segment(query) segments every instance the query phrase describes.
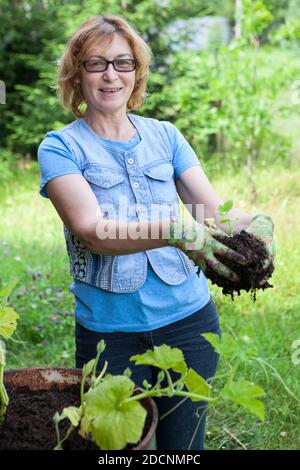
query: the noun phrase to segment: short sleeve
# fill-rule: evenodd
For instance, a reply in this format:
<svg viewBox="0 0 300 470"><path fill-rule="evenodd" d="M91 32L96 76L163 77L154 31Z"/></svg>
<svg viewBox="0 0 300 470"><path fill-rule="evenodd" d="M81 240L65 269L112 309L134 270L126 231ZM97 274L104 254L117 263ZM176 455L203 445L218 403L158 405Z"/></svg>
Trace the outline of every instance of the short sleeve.
<svg viewBox="0 0 300 470"><path fill-rule="evenodd" d="M171 123L167 121L161 121L167 133L169 139L172 145L173 164L175 176L175 180L187 169L193 166L202 166L196 154L191 146L180 131Z"/></svg>
<svg viewBox="0 0 300 470"><path fill-rule="evenodd" d="M56 177L68 174L82 174L82 173L71 148L62 135L58 132L53 131L48 133L39 146L38 151L38 159L40 170L40 195L46 198L48 198L45 188L46 184L51 180Z"/></svg>

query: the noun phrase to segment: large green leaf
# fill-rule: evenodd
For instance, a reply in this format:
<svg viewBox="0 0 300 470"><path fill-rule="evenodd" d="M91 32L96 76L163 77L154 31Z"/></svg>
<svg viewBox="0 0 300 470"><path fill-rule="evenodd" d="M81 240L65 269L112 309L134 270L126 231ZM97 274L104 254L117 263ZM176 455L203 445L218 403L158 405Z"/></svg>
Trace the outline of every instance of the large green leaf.
<svg viewBox="0 0 300 470"><path fill-rule="evenodd" d="M135 385L128 377L119 375L120 376L111 376L95 388L89 391L85 396L86 403L85 408L84 433L91 432L93 439L102 450L119 450L124 448L128 443L133 444L138 442L141 438L147 413L144 407L137 401L132 401L128 403L122 402L132 395Z"/></svg>
<svg viewBox="0 0 300 470"><path fill-rule="evenodd" d="M229 400L234 402L242 406L251 413L259 417L264 422L265 416L264 404L259 400L257 398L265 395L265 391L260 387L247 381L242 380L237 382L232 382L228 384L221 390L220 394L225 400Z"/></svg>
<svg viewBox="0 0 300 470"><path fill-rule="evenodd" d="M130 361L135 361L136 365L149 365L157 367L164 370L172 369L176 372L183 374L187 371L187 366L185 362L183 354L181 350L177 348L172 348L165 344L158 347L154 345L154 350L148 350L143 354L130 357Z"/></svg>
<svg viewBox="0 0 300 470"><path fill-rule="evenodd" d="M4 307L4 309L0 310L0 336L4 337L6 339L10 337L14 332L16 328L17 324L16 322L19 317L19 315L12 308L8 307Z"/></svg>
<svg viewBox="0 0 300 470"><path fill-rule="evenodd" d="M249 358L257 355L257 349L255 345L251 339L245 336L240 338L234 338L230 335L225 333L222 336L222 340L217 334L209 333L205 333L201 335L214 347L216 352L222 356L228 357L229 359L238 358L243 362L248 362Z"/></svg>
<svg viewBox="0 0 300 470"><path fill-rule="evenodd" d="M197 373L194 369L190 368L188 371L187 375L184 377L183 381L187 387L190 392L193 393L201 395L207 397L209 397L211 393L211 386L206 382L204 378ZM193 397L190 399L193 401L199 401L197 398Z"/></svg>

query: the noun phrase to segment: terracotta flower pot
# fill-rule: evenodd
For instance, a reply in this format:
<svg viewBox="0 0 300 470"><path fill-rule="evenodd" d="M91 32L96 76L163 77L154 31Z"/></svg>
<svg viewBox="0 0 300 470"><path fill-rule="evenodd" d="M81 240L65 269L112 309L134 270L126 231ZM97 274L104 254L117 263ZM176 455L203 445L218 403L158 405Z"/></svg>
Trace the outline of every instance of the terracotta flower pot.
<svg viewBox="0 0 300 470"><path fill-rule="evenodd" d="M54 389L64 391L73 386L81 384L81 369L63 368L25 368L23 369L15 369L9 370L4 373L4 382L6 387L12 386L17 388L28 387L30 391L50 391ZM158 421L158 411L155 403L152 398L141 399L141 403L147 411L147 416L143 436L138 444L131 448L131 450L145 450L149 449L151 440L154 436ZM139 393L139 389L135 388L134 394ZM1 427L0 429L0 445L1 443ZM35 423L31 424L34 428ZM67 406L72 405L70 402ZM53 433L54 431L54 423L53 425ZM49 433L49 424L48 431Z"/></svg>

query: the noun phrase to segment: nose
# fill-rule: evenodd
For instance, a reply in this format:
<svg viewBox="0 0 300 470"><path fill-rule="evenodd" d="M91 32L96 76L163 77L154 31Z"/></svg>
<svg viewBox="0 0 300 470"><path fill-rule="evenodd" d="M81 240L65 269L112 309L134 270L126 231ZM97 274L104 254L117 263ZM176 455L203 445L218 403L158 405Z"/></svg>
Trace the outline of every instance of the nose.
<svg viewBox="0 0 300 470"><path fill-rule="evenodd" d="M117 77L117 73L114 68L113 66L114 65L110 63L107 68L105 72L103 72L103 77L105 78L112 79Z"/></svg>

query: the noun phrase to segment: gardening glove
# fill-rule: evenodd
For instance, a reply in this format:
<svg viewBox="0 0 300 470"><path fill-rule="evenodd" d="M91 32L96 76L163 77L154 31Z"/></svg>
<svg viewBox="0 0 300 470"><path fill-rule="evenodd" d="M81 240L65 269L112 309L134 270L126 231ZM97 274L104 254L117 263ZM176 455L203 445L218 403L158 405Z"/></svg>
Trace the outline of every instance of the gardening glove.
<svg viewBox="0 0 300 470"><path fill-rule="evenodd" d="M249 233L253 234L255 236L264 243L269 254L267 261L266 259L263 266L263 270L266 270L274 260L276 254L274 238L273 239L274 225L273 220L267 215L259 214L253 218L248 226L244 230Z"/></svg>
<svg viewBox="0 0 300 470"><path fill-rule="evenodd" d="M214 238L215 235L227 237L227 234L215 226L210 226L199 224L195 220L187 221L172 215L170 223L170 235L169 244L180 249L200 267L204 273L207 265L221 276L235 282L239 281L238 276L226 266L219 261L214 255L217 254L234 262L245 266L247 262L244 256L224 245Z"/></svg>

